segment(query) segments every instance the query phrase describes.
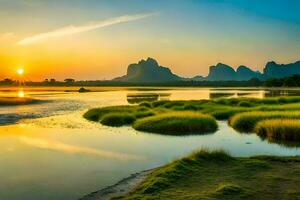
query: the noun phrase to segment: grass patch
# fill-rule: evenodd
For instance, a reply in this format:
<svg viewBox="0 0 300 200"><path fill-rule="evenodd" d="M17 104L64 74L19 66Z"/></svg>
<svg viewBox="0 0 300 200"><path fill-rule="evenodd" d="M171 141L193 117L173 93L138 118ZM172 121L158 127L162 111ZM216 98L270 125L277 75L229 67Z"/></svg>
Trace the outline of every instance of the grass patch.
<svg viewBox="0 0 300 200"><path fill-rule="evenodd" d="M267 119L287 118L300 119L300 97L290 97L268 98L263 99L247 98L242 97L240 98L222 98L210 100L200 100L176 101L164 100L152 102L141 102L140 104L131 106L112 106L108 107L91 109L83 115L86 119L98 122L107 114L114 113L118 113L114 116L124 113L132 115L137 119L143 119L149 117L154 117L150 120L157 119L161 119L163 122L153 125L153 128L143 128L144 131L156 132L156 133L171 132L178 130L179 134L183 134L184 130L189 134L193 131L200 133L201 131L195 128L196 126L194 120L184 119L184 116L179 119L180 115L190 112L207 115L209 115L219 120L229 120L230 125L240 132L253 132L255 126L257 122ZM174 119L167 119L167 114L171 114L175 112L177 115ZM198 128L205 131L203 132L211 132L201 128L206 126L204 126L202 122ZM138 130L142 130L141 125L137 124L136 126ZM184 127L182 129L175 124L180 124ZM209 128L211 123L209 121L207 127ZM174 128L169 128L174 125ZM162 114L163 116L159 118Z"/></svg>
<svg viewBox="0 0 300 200"><path fill-rule="evenodd" d="M88 110L83 116L85 116L83 117L89 120L98 122L103 116L109 113L129 113L129 114L137 111L138 108L135 106L108 106L110 107L96 108Z"/></svg>
<svg viewBox="0 0 300 200"><path fill-rule="evenodd" d="M136 119L134 115L127 113L108 113L101 118L100 123L107 126L112 126L116 127L126 125L132 124L135 120Z"/></svg>
<svg viewBox="0 0 300 200"><path fill-rule="evenodd" d="M155 170L132 192L126 196L115 198L114 199L130 200L135 199L174 199L178 200L195 199L215 200L216 199L224 200L257 199L261 200L270 199L296 199L299 197L300 175L300 157L281 157L267 156L244 158L236 158L232 157L223 151L213 151L201 150L181 159L172 162Z"/></svg>
<svg viewBox="0 0 300 200"><path fill-rule="evenodd" d="M229 121L229 123L232 127L241 132L250 132L254 131L254 129L257 123L264 120L271 119L300 119L300 111L295 112L281 111L271 111L267 112L256 111L252 112L249 112L237 114L232 117Z"/></svg>
<svg viewBox="0 0 300 200"><path fill-rule="evenodd" d="M259 135L264 138L269 138L277 140L298 141L300 141L300 120L298 119L273 119L271 120L265 120L258 123L255 128L255 132Z"/></svg>
<svg viewBox="0 0 300 200"><path fill-rule="evenodd" d="M216 119L220 120L224 120L228 119L234 115L238 113L240 113L248 111L248 109L234 108L228 108L226 109L218 110L210 112L210 114L216 118Z"/></svg>
<svg viewBox="0 0 300 200"><path fill-rule="evenodd" d="M137 130L155 133L158 133L174 135L190 134L209 133L216 131L218 127L216 121L213 117L199 113L193 112L172 112L159 115L138 120L133 124L133 128Z"/></svg>
<svg viewBox="0 0 300 200"><path fill-rule="evenodd" d="M215 193L216 195L220 197L225 196L230 196L234 195L234 196L244 193L244 189L238 185L230 183L222 183L216 188Z"/></svg>

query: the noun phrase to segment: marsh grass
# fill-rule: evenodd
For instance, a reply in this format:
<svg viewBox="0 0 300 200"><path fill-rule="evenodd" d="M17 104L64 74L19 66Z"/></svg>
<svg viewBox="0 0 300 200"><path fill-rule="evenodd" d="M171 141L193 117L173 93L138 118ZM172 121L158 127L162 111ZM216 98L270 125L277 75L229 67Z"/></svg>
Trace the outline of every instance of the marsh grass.
<svg viewBox="0 0 300 200"><path fill-rule="evenodd" d="M238 108L225 108L221 110L218 110L210 112L209 113L217 119L220 120L224 120L228 119L234 115L238 113L247 112L245 111L250 111L250 109Z"/></svg>
<svg viewBox="0 0 300 200"><path fill-rule="evenodd" d="M223 98L215 99L214 102L218 104L228 105L232 106L237 105L248 107L263 105L277 105L289 103L299 103L300 101L300 97L276 97L259 99L257 98L250 98L242 97L240 98Z"/></svg>
<svg viewBox="0 0 300 200"><path fill-rule="evenodd" d="M291 112L289 111L271 111L267 112L256 111L252 112L248 112L237 114L230 118L229 123L233 128L241 132L253 132L255 127L257 123L264 120L273 119L300 119L300 111Z"/></svg>
<svg viewBox="0 0 300 200"><path fill-rule="evenodd" d="M165 114L176 112L183 112L181 113L189 112L200 113L210 115L219 120L229 120L230 125L240 132L252 132L256 123L264 119L283 118L297 118L300 114L300 97L285 97L261 99L247 98L242 97L240 98L222 98L210 100L202 100L176 101L164 100L152 102L143 102L137 105L129 106L112 106L101 108L96 108L88 111L83 115L86 119L98 122L107 114L112 113L119 113L113 116L115 116L121 113L125 113L133 115L137 119L141 119L153 116L158 117ZM194 121L192 120L184 120L184 130L190 130L187 124ZM171 125L164 118L160 118L166 126ZM299 114L296 114L287 113L287 111L292 111ZM181 132L182 130L173 124L173 126ZM163 127L160 123L154 127ZM253 114L249 114L250 111ZM170 120L173 122L176 120ZM194 127L196 126L192 125L190 126ZM158 130L154 131L158 133Z"/></svg>
<svg viewBox="0 0 300 200"><path fill-rule="evenodd" d="M211 116L199 113L193 112L171 112L158 115L137 120L133 125L133 128L137 130L154 133L168 134L172 135L191 134L208 133L215 132L218 127L215 119Z"/></svg>
<svg viewBox="0 0 300 200"><path fill-rule="evenodd" d="M126 196L114 198L113 199L133 200L134 199L160 199L165 200L172 199L176 200L195 199L202 199L237 200L244 199L248 200L257 199L275 199L279 197L281 199L297 199L299 196L300 173L299 175L300 165L300 157L286 157L265 156L246 158L236 158L229 155L225 152L219 150L215 151L201 150L193 153L186 157L174 161L162 167L155 169L136 189Z"/></svg>
<svg viewBox="0 0 300 200"><path fill-rule="evenodd" d="M255 128L255 132L259 135L264 138L271 138L277 140L298 141L300 141L300 119L273 119L271 120L265 120L258 123L257 124Z"/></svg>
<svg viewBox="0 0 300 200"><path fill-rule="evenodd" d="M138 107L136 106L107 106L109 107L97 108L92 109L88 110L83 116L85 116L83 117L89 120L98 122L103 116L109 113L132 113L137 111Z"/></svg>
<svg viewBox="0 0 300 200"><path fill-rule="evenodd" d="M129 113L110 113L106 114L101 118L100 123L104 125L117 127L120 126L132 124L136 119L137 118L133 115Z"/></svg>
<svg viewBox="0 0 300 200"><path fill-rule="evenodd" d="M216 188L215 193L215 195L221 197L226 196L237 195L241 194L245 192L243 188L238 185L230 183L222 183Z"/></svg>
<svg viewBox="0 0 300 200"><path fill-rule="evenodd" d="M152 194L163 190L167 188L172 186L177 180L185 177L196 169L198 164L202 165L206 163L212 162L221 163L229 161L233 159L230 155L221 150L212 151L204 150L200 150L194 152L188 156L178 160L176 160L163 167L160 168L154 171L148 179L137 189L143 194Z"/></svg>

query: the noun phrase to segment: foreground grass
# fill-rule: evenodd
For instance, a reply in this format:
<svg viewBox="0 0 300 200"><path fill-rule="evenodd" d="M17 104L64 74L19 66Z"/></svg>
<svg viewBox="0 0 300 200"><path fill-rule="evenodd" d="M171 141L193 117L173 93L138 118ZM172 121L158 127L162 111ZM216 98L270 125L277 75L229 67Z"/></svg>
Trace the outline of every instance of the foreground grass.
<svg viewBox="0 0 300 200"><path fill-rule="evenodd" d="M246 158L235 158L230 156L222 151L214 151L212 152L201 150L190 155L190 156L177 160L158 169L151 173L148 178L131 193L123 197L113 198L126 200L133 199L177 199L175 200L185 199L195 200L202 199L208 200L217 199L223 200L240 199L257 199L261 200L270 199L280 199L284 200L299 199L300 195L299 186L300 188L300 157L276 157L266 156Z"/></svg>
<svg viewBox="0 0 300 200"><path fill-rule="evenodd" d="M210 133L216 131L218 127L216 120L213 117L199 113L193 112L171 112L146 118L138 120L133 124L133 128L137 130L155 133L160 133L173 135L192 134Z"/></svg>
<svg viewBox="0 0 300 200"><path fill-rule="evenodd" d="M241 132L253 132L257 123L264 120L273 119L300 119L300 111L291 112L287 111L268 111L260 112L255 111L253 112L249 112L237 114L232 117L229 122L230 125L237 130Z"/></svg>
<svg viewBox="0 0 300 200"><path fill-rule="evenodd" d="M264 138L269 138L277 140L298 141L300 141L300 120L290 119L271 119L273 120L268 120L262 121L257 124L255 128L256 133Z"/></svg>
<svg viewBox="0 0 300 200"><path fill-rule="evenodd" d="M24 98L14 97L0 97L0 106L10 106L25 105L30 104L37 103L40 101L35 99L30 98L22 97Z"/></svg>

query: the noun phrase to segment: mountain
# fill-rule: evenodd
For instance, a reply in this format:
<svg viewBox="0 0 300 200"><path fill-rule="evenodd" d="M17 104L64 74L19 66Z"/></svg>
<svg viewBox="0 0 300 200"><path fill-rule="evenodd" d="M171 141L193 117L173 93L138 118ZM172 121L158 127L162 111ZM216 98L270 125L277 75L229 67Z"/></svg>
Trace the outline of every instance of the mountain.
<svg viewBox="0 0 300 200"><path fill-rule="evenodd" d="M260 72L256 72L245 66L239 66L236 71L231 67L225 64L219 63L215 66L212 66L210 67L208 76L204 79L206 80L213 81L226 81L233 80L244 81L249 80L253 78L257 78L261 79L264 77L263 76Z"/></svg>
<svg viewBox="0 0 300 200"><path fill-rule="evenodd" d="M263 79L263 74L258 71L254 71L249 68L245 66L242 65L238 67L236 71L236 80L249 80L253 78Z"/></svg>
<svg viewBox="0 0 300 200"><path fill-rule="evenodd" d="M291 76L295 74L300 74L300 61L298 61L294 63L286 64L277 64L277 63L273 61L267 63L264 69L264 75L268 78L272 78L270 77L277 78L281 78Z"/></svg>
<svg viewBox="0 0 300 200"><path fill-rule="evenodd" d="M191 79L191 80L196 81L204 81L205 79L205 77L203 76L200 75L196 76L192 78Z"/></svg>
<svg viewBox="0 0 300 200"><path fill-rule="evenodd" d="M184 79L172 73L170 69L166 67L160 66L156 60L152 58L148 58L147 60L140 60L138 63L130 64L127 69L127 74L124 76L113 79L113 81L136 82L144 83L153 82L162 82L177 81L182 80Z"/></svg>
<svg viewBox="0 0 300 200"><path fill-rule="evenodd" d="M148 58L147 60L140 60L138 63L130 64L127 69L127 75L113 79L113 81L129 82L138 83L152 83L189 80L198 81L247 81L254 78L262 80L265 80L269 78L280 78L287 77L291 76L295 74L300 74L300 60L294 63L288 64L278 64L273 61L267 63L262 73L258 71L254 71L248 67L241 65L235 70L230 66L222 63L218 63L218 64L209 68L209 72L207 77L201 76L196 76L192 78L184 78L172 73L171 69L159 65L156 60L152 58Z"/></svg>
<svg viewBox="0 0 300 200"><path fill-rule="evenodd" d="M207 77L204 79L211 81L218 81L235 80L236 78L236 73L233 68L225 64L219 63L215 66L211 66L209 69L209 73Z"/></svg>

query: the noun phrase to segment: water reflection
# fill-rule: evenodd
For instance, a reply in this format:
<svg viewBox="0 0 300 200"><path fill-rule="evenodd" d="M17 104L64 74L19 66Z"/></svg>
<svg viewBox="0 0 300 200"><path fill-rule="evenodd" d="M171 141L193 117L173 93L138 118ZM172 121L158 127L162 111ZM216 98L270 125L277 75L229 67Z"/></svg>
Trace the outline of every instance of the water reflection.
<svg viewBox="0 0 300 200"><path fill-rule="evenodd" d="M253 93L248 92L242 93L238 92L237 95L239 97L246 97L255 96L259 97L260 95L259 94L261 93L257 92L251 92Z"/></svg>
<svg viewBox="0 0 300 200"><path fill-rule="evenodd" d="M160 100L169 100L169 98L171 94L169 93L128 93L127 96L127 102L130 104L136 104L147 101L148 102L152 102Z"/></svg>
<svg viewBox="0 0 300 200"><path fill-rule="evenodd" d="M235 93L229 92L217 92L211 91L209 94L209 98L212 99L219 98L228 97L226 98L233 97L234 97Z"/></svg>
<svg viewBox="0 0 300 200"><path fill-rule="evenodd" d="M266 141L271 144L277 144L284 147L289 148L300 148L300 142L294 141L288 141L280 140L272 138L268 138L260 136L258 137L260 137L262 141Z"/></svg>
<svg viewBox="0 0 300 200"><path fill-rule="evenodd" d="M24 98L25 96L24 90L23 89L19 89L17 96L20 98Z"/></svg>
<svg viewBox="0 0 300 200"><path fill-rule="evenodd" d="M266 91L264 97L270 97L287 96L300 96L300 92L299 90L291 89L266 89Z"/></svg>
<svg viewBox="0 0 300 200"><path fill-rule="evenodd" d="M36 148L47 150L51 150L65 153L74 154L80 154L85 155L98 156L106 158L116 159L123 160L137 160L142 159L142 157L129 154L113 152L111 151L107 151L103 150L77 146L73 145L67 144L53 140L36 138L21 136L23 137L19 137L19 140L25 144L33 147Z"/></svg>

